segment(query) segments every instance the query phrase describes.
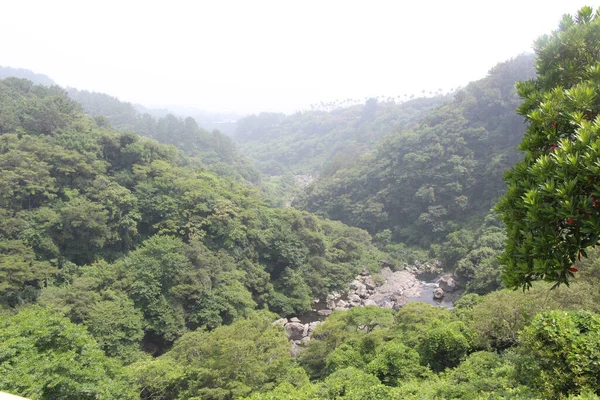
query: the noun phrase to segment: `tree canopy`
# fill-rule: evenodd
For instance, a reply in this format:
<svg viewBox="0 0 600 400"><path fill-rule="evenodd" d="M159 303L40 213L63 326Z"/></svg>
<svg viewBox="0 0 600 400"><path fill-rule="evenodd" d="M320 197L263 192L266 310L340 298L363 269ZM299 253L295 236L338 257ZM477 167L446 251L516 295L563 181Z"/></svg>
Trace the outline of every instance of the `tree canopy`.
<svg viewBox="0 0 600 400"><path fill-rule="evenodd" d="M598 211L600 192L598 181L600 170L600 120L597 115L600 110L600 53L596 50L600 39L600 17L589 7L583 7L575 17L565 16L556 31L537 40L535 47L537 56L536 63L538 75L536 79L519 83L518 90L523 102L518 111L530 124L519 148L525 152L524 159L515 165L505 177L509 187L497 207L506 226L508 238L502 261L504 265L504 280L509 287L530 287L534 280L546 280L559 284L568 282L577 270L573 263L586 254L586 247L597 245L600 234L600 215Z"/></svg>

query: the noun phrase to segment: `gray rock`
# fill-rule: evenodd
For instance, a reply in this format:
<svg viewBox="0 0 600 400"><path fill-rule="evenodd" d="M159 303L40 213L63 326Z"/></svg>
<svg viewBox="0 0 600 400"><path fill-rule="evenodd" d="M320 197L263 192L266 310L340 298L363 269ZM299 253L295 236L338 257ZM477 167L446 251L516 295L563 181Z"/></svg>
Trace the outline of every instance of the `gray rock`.
<svg viewBox="0 0 600 400"><path fill-rule="evenodd" d="M293 322L299 323L301 322L299 318L295 317L292 318L288 321Z"/></svg>
<svg viewBox="0 0 600 400"><path fill-rule="evenodd" d="M315 321L308 324L308 337L311 337L313 332L322 322L320 321Z"/></svg>
<svg viewBox="0 0 600 400"><path fill-rule="evenodd" d="M366 287L365 286L362 282L356 279L350 283L349 288L352 290L358 291L359 290Z"/></svg>
<svg viewBox="0 0 600 400"><path fill-rule="evenodd" d="M276 326L274 325L279 325L283 326L288 323L288 322L287 318L282 318L273 322L271 325Z"/></svg>
<svg viewBox="0 0 600 400"><path fill-rule="evenodd" d="M335 308L339 308L339 307L343 308L348 306L348 303L344 302L346 301L340 300L337 303L337 307Z"/></svg>
<svg viewBox="0 0 600 400"><path fill-rule="evenodd" d="M290 356L294 358L297 357L301 350L300 346L294 342L292 340L290 350Z"/></svg>
<svg viewBox="0 0 600 400"><path fill-rule="evenodd" d="M309 324L304 324L304 329L302 333L302 336L305 337L309 335L308 330L309 328Z"/></svg>
<svg viewBox="0 0 600 400"><path fill-rule="evenodd" d="M348 308L342 307L337 307L333 310L336 311L348 311Z"/></svg>
<svg viewBox="0 0 600 400"><path fill-rule="evenodd" d="M377 303L373 300L369 299L365 299L363 302L363 305L366 306L377 306Z"/></svg>
<svg viewBox="0 0 600 400"><path fill-rule="evenodd" d="M364 283L367 290L373 290L377 287L376 286L374 282L371 277L367 277L369 278L365 279Z"/></svg>
<svg viewBox="0 0 600 400"><path fill-rule="evenodd" d="M360 297L364 299L369 297L369 295L366 289L367 288L363 286L362 288L356 291L356 294Z"/></svg>
<svg viewBox="0 0 600 400"><path fill-rule="evenodd" d="M324 309L317 311L317 313L320 316L329 316L332 312L332 310L330 309Z"/></svg>
<svg viewBox="0 0 600 400"><path fill-rule="evenodd" d="M439 283L438 281L439 286L444 292L448 292L451 293L455 291L457 287L457 284L455 280L450 276L445 276L441 278L440 277Z"/></svg>
<svg viewBox="0 0 600 400"><path fill-rule="evenodd" d="M360 302L361 300L360 296L356 294L350 294L348 297L348 298L350 301L351 302Z"/></svg>
<svg viewBox="0 0 600 400"><path fill-rule="evenodd" d="M305 335L304 336L305 329L305 325L295 322L291 322L285 325L285 331L287 335L290 340L301 340Z"/></svg>
<svg viewBox="0 0 600 400"><path fill-rule="evenodd" d="M444 296L444 292L442 288L436 288L435 290L434 288L433 295L434 299L442 299Z"/></svg>
<svg viewBox="0 0 600 400"><path fill-rule="evenodd" d="M382 308L386 308L393 309L394 303L391 301L387 299L385 300L383 300L378 303L378 306Z"/></svg>

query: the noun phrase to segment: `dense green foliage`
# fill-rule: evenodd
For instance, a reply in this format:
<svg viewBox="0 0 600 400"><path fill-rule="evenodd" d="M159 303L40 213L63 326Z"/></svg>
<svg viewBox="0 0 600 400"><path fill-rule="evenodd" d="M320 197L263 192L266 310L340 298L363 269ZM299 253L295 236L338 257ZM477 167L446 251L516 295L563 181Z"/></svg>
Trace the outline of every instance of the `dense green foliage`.
<svg viewBox="0 0 600 400"><path fill-rule="evenodd" d="M36 399L110 399L114 398L133 399L137 396L133 385L129 382L119 362L106 356L87 332L85 327L76 325L64 317L37 307L30 307L12 318L0 319L0 389L17 393Z"/></svg>
<svg viewBox="0 0 600 400"><path fill-rule="evenodd" d="M269 208L256 190L225 177L219 177L190 162L172 146L165 146L130 133L116 133L82 114L77 106L59 87L44 88L23 80L10 78L0 81L1 110L0 135L0 303L9 308L36 301L60 310L76 322L85 323L107 353L127 360L135 358L142 337L147 350L159 352L188 330L203 327L212 328L230 322L257 307L287 314L302 312L310 308L311 299L343 287L363 266L376 267L379 256L366 232L334 222L322 221L305 212Z"/></svg>
<svg viewBox="0 0 600 400"><path fill-rule="evenodd" d="M296 113L288 116L275 113L263 113L240 119L234 136L242 152L256 161L256 165L264 175L280 175L290 172L296 174L331 174L340 168L352 164L359 155L374 148L381 137L400 126L409 125L415 122L429 110L443 102L443 97L417 99L399 104L392 102L379 102L375 99L370 99L363 105L340 108L330 111L309 111Z"/></svg>
<svg viewBox="0 0 600 400"><path fill-rule="evenodd" d="M209 170L221 176L225 175L257 183L259 179L258 171L239 153L231 138L215 130L211 132L200 128L196 120L190 117L184 118L178 117L170 113L156 117L147 112L141 112L131 103L123 102L114 97L101 93L68 89L69 96L81 105L86 114L94 117L99 126L110 126L119 131L126 132L131 132L154 139L163 144L172 144L188 156L182 161L187 164L195 166L202 165Z"/></svg>
<svg viewBox="0 0 600 400"><path fill-rule="evenodd" d="M597 55L594 47L600 37L600 16L584 7L575 18L565 17L558 31L538 41L538 78L518 85L524 104L518 109L532 123L521 146L527 156L508 174L509 188L499 207L509 232L489 209L503 188L499 175L520 157L514 148L523 129L510 109L518 101L512 83L532 75L530 56L522 56L494 68L486 79L474 83L410 127L406 125L432 104L421 104L415 109L370 101L365 106L282 117L265 114L243 120L247 143L270 142L274 151L266 165L287 151L289 137L305 138L311 151L289 161L281 178L266 189L285 198L292 173L321 171L321 178L297 204L374 232L375 248L367 231L292 208L275 209L238 169L244 165L232 146L215 144L220 135L207 136L192 120L169 116L149 119L102 95L84 93L100 107L92 119L57 86L45 87L17 78L0 79L0 390L39 399L316 399L597 399L600 391L600 249L588 248L587 258L577 258L586 246L596 244L596 147L600 121L596 117ZM323 323L309 325L313 337L291 344L288 336L293 325L282 326L278 318L310 311L312 299L344 288L363 267L375 273L382 257L392 266L436 256L467 289L451 310L411 301L397 310L368 306L335 311ZM406 128L385 138L374 153L351 165L345 157L367 151L373 143L364 132L378 133L399 122ZM499 258L505 243L506 282L512 287L547 278L526 292L501 288ZM148 122L142 133L169 145L110 127L139 131L141 120ZM322 164L329 151L344 155ZM349 141L334 147L340 136Z"/></svg>
<svg viewBox="0 0 600 400"><path fill-rule="evenodd" d="M503 261L506 266L504 277L507 285L529 287L533 281L540 279L565 284L576 270L572 265L585 251L587 247L597 245L600 234L600 215L597 210L600 193L598 183L600 152L600 121L597 117L600 107L600 55L597 50L600 33L600 17L590 7L581 9L576 18L565 16L558 29L550 36L543 36L536 43L538 79L519 83L518 90L524 101L518 111L530 123L519 149L525 151L525 158L513 168L507 176L509 187L498 208L507 227L508 239Z"/></svg>
<svg viewBox="0 0 600 400"><path fill-rule="evenodd" d="M446 103L427 114L415 127L401 130L384 138L374 152L329 176L315 182L296 203L299 207L367 230L374 234L389 229L393 240L424 245L441 240L448 234L465 226L473 219L480 221L504 190L502 174L520 158L514 146L521 140L523 129L521 118L513 112L519 101L514 88L515 81L533 77L532 56L524 55L497 66L482 80L472 83L455 95L454 100Z"/></svg>

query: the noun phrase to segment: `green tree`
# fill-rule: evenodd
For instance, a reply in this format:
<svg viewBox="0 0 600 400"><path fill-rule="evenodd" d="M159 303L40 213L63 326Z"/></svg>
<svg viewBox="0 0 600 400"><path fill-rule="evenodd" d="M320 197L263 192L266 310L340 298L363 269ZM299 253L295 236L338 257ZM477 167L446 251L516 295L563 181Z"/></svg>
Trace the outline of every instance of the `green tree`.
<svg viewBox="0 0 600 400"><path fill-rule="evenodd" d="M528 382L540 390L545 396L557 398L561 395L574 394L590 390L600 395L600 316L592 313L580 311L575 312L551 311L537 315L530 325L524 329L521 338L523 345L518 351L521 356L520 375L523 381Z"/></svg>
<svg viewBox="0 0 600 400"><path fill-rule="evenodd" d="M597 117L600 107L600 54L597 50L597 44L600 39L600 17L589 7L583 7L575 17L565 15L556 31L537 40L536 45L538 79L518 83L518 93L524 100L518 111L530 124L519 148L525 152L524 160L515 165L505 177L509 187L497 207L506 226L508 238L502 261L504 265L504 280L507 286L529 288L534 280L546 280L558 284L567 283L576 271L573 265L585 252L586 247L597 245L600 232L600 188L596 180L600 172L600 121Z"/></svg>
<svg viewBox="0 0 600 400"><path fill-rule="evenodd" d="M106 356L87 332L85 327L76 325L64 317L36 306L32 306L11 317L0 317L0 390L38 399L112 399L116 398L135 399L135 391L118 362Z"/></svg>

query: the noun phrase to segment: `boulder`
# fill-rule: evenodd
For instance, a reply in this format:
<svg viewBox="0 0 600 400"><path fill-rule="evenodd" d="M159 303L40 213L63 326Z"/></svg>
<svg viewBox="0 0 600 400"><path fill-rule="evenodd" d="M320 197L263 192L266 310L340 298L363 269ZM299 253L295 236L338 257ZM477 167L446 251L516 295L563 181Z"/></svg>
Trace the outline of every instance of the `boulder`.
<svg viewBox="0 0 600 400"><path fill-rule="evenodd" d="M363 302L363 305L366 306L377 306L377 303L373 300L369 299L365 299Z"/></svg>
<svg viewBox="0 0 600 400"><path fill-rule="evenodd" d="M287 318L282 318L273 322L271 325L275 326L278 325L285 326L288 322Z"/></svg>
<svg viewBox="0 0 600 400"><path fill-rule="evenodd" d="M439 286L444 292L448 292L451 293L455 291L457 287L457 284L455 280L450 276L445 276L441 278L440 277L439 283L438 281Z"/></svg>
<svg viewBox="0 0 600 400"><path fill-rule="evenodd" d="M360 296L358 297L365 299L365 298L369 297L369 295L366 289L367 288L363 286L362 288L356 291L356 294Z"/></svg>
<svg viewBox="0 0 600 400"><path fill-rule="evenodd" d="M343 300L339 300L337 303L337 307L335 308L344 308L348 307L348 303L347 303Z"/></svg>
<svg viewBox="0 0 600 400"><path fill-rule="evenodd" d="M305 325L300 323L295 322L291 322L285 325L285 331L287 335L290 340L300 340L305 336L304 331L305 333Z"/></svg>
<svg viewBox="0 0 600 400"><path fill-rule="evenodd" d="M355 279L355 280L350 283L349 288L352 290L358 291L359 290L366 287L365 286L361 281Z"/></svg>
<svg viewBox="0 0 600 400"><path fill-rule="evenodd" d="M301 349L299 345L292 341L291 343L290 352L290 356L293 358L297 357Z"/></svg>
<svg viewBox="0 0 600 400"><path fill-rule="evenodd" d="M360 302L361 300L360 296L354 293L348 296L349 301L352 302Z"/></svg>
<svg viewBox="0 0 600 400"><path fill-rule="evenodd" d="M348 308L342 307L337 307L333 310L338 311L348 311Z"/></svg>
<svg viewBox="0 0 600 400"><path fill-rule="evenodd" d="M330 309L322 309L316 312L320 316L329 316L332 312L332 310Z"/></svg>
<svg viewBox="0 0 600 400"><path fill-rule="evenodd" d="M444 296L444 290L441 288L436 288L435 290L434 288L433 295L434 299L438 299L438 300L443 298Z"/></svg>
<svg viewBox="0 0 600 400"><path fill-rule="evenodd" d="M295 317L294 317L290 319L290 322L294 322L299 323L301 322L299 318Z"/></svg>
<svg viewBox="0 0 600 400"><path fill-rule="evenodd" d="M309 343L311 339L311 338L307 336L308 337L304 337L300 342L300 345L303 346L307 346Z"/></svg>
<svg viewBox="0 0 600 400"><path fill-rule="evenodd" d="M374 290L376 287L376 285L371 277L369 277L363 281L367 290Z"/></svg>
<svg viewBox="0 0 600 400"><path fill-rule="evenodd" d="M311 337L313 332L315 328L321 324L323 323L320 321L315 321L308 324L308 337Z"/></svg>
<svg viewBox="0 0 600 400"><path fill-rule="evenodd" d="M393 309L394 304L395 303L389 300L390 299L387 299L380 301L378 304L379 307L384 308Z"/></svg>

